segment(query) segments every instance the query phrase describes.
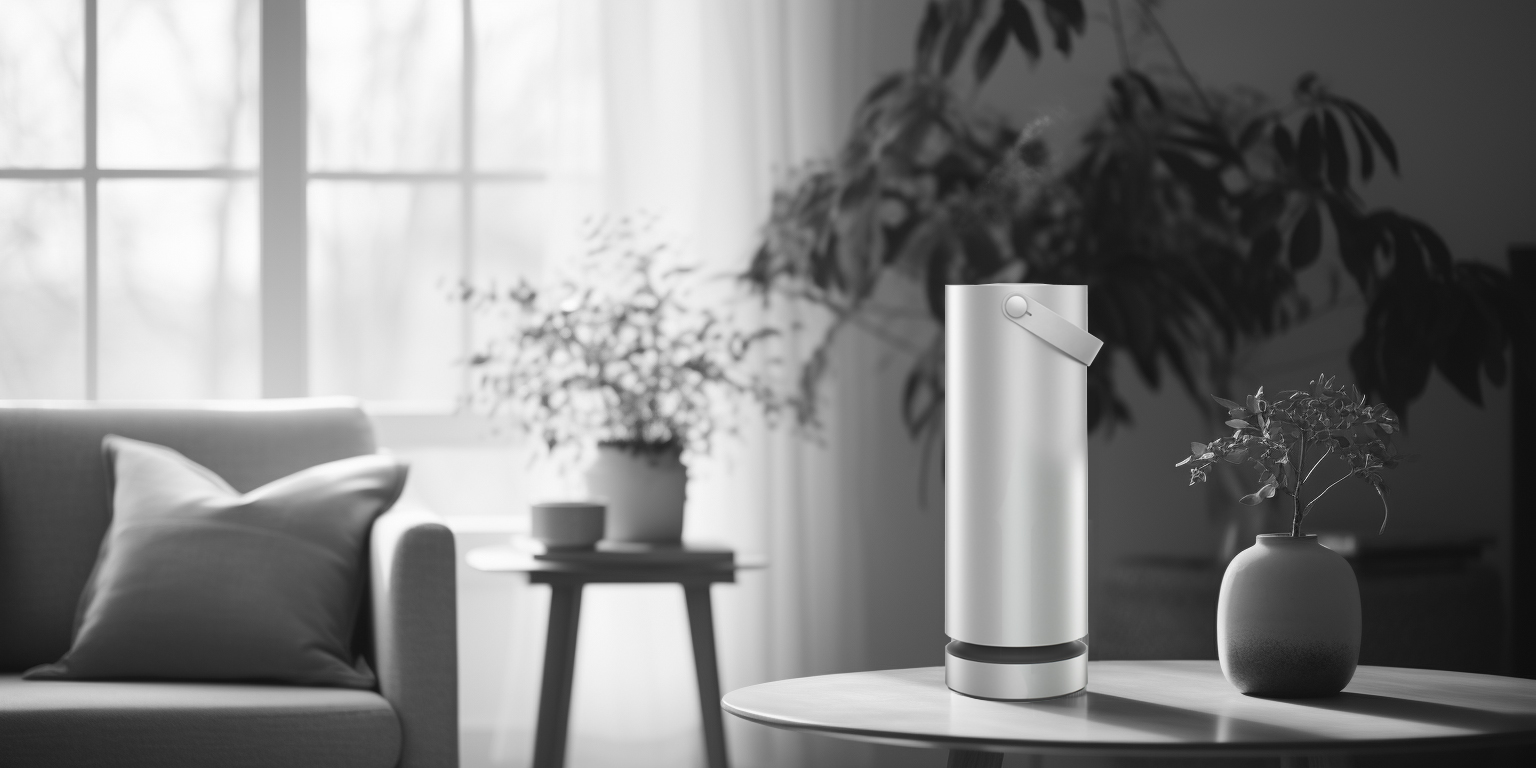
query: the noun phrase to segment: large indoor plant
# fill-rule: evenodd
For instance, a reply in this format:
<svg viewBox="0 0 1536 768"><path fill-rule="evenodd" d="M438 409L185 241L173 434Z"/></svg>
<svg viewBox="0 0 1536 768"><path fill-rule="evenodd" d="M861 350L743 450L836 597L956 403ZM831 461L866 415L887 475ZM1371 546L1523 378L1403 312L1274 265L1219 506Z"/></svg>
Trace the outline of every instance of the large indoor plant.
<svg viewBox="0 0 1536 768"><path fill-rule="evenodd" d="M1053 46L1064 57L1090 26L1083 0L933 0L922 19L912 66L881 79L860 102L843 146L831 161L809 167L777 188L763 240L744 278L766 296L789 296L827 310L828 329L803 362L803 401L812 405L833 344L846 328L879 323L874 296L884 280L912 280L926 291L926 313L942 325L944 284L987 282L1087 284L1091 292L1089 329L1106 344L1089 373L1090 425L1107 426L1132 417L1113 377L1118 360L1127 359L1151 388L1170 370L1190 396L1230 387L1241 348L1276 335L1307 314L1310 303L1298 280L1335 258L1367 308L1348 362L1361 389L1404 416L1436 369L1467 399L1481 403L1481 377L1502 384L1511 337L1528 328L1505 273L1482 263L1457 262L1432 226L1403 212L1368 204L1362 185L1378 174L1399 171L1398 148L1384 125L1361 104L1332 92L1314 75L1300 76L1288 103L1275 103L1245 88L1211 89L1188 70L1146 0L1102 0L1098 13L1116 39L1121 70L1109 80L1103 107L1071 152L1051 151L1036 123L1021 126L972 97L1010 47L1037 61ZM906 374L902 418L914 436L936 441L943 403L943 333L935 333Z"/></svg>
<svg viewBox="0 0 1536 768"><path fill-rule="evenodd" d="M466 288L462 297L499 327L467 362L474 374L473 406L526 430L551 452L578 454L595 445L596 456L587 474L589 492L608 504L607 538L617 542L675 542L681 537L686 489L686 456L707 452L717 431L731 426L722 410L743 399L759 405L771 415L782 403L751 360L755 346L773 334L769 330L741 331L703 303L692 268L667 265L670 248L654 236L652 224L625 218L596 222L588 234L588 253L573 278L548 291L521 280L508 288Z"/></svg>
<svg viewBox="0 0 1536 768"><path fill-rule="evenodd" d="M1320 499L1351 476L1369 483L1383 502L1383 531L1387 520L1387 496L1383 473L1403 461L1395 445L1401 424L1386 404L1370 405L1363 395L1320 375L1304 390L1285 391L1268 400L1262 388L1242 403L1216 398L1227 411L1231 435L1191 445L1191 454L1176 466L1190 465L1190 485L1207 480L1212 468L1222 462L1254 470L1259 487L1240 501L1256 506L1278 495L1290 499L1292 518L1289 534L1260 534L1254 546L1239 553L1228 566L1219 593L1217 615L1217 650L1226 679L1244 693L1273 696L1316 696L1337 693L1350 681L1358 659L1361 627L1359 588L1351 566L1338 554L1319 545L1316 535L1302 534L1303 522ZM1308 491L1310 481L1321 468L1322 491Z"/></svg>

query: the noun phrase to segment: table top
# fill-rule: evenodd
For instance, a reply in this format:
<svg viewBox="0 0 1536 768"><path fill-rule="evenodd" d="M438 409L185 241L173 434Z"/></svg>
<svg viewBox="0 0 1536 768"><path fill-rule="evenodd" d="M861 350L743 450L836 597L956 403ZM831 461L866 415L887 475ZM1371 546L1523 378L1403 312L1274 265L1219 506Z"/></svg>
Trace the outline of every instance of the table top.
<svg viewBox="0 0 1536 768"><path fill-rule="evenodd" d="M1266 699L1243 695L1226 682L1216 661L1090 661L1087 690L1059 698L1029 702L986 701L953 693L945 686L943 667L874 671L783 680L739 689L723 697L726 712L763 725L908 746L1043 754L1282 755L1477 747L1536 743L1536 680L1440 671L1361 666L1344 692L1334 697L1310 699Z"/></svg>
<svg viewBox="0 0 1536 768"><path fill-rule="evenodd" d="M525 573L536 583L575 582L588 583L731 582L736 571L765 567L760 558L738 556L733 560L692 560L669 558L664 551L651 558L629 553L591 553L584 559L575 561L541 560L526 545L514 544L476 548L467 553L466 561L471 567L484 572ZM691 547L685 544L678 550L684 554L690 551L712 553L720 551L718 547Z"/></svg>

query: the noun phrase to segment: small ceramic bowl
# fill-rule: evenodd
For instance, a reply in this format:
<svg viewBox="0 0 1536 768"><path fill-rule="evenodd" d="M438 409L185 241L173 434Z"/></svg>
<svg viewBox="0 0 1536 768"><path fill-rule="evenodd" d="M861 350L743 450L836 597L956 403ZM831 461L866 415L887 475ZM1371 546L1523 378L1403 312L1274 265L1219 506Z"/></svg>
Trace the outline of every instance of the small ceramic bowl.
<svg viewBox="0 0 1536 768"><path fill-rule="evenodd" d="M531 508L531 536L550 550L570 550L591 548L604 537L606 507L601 502L545 502L533 504Z"/></svg>

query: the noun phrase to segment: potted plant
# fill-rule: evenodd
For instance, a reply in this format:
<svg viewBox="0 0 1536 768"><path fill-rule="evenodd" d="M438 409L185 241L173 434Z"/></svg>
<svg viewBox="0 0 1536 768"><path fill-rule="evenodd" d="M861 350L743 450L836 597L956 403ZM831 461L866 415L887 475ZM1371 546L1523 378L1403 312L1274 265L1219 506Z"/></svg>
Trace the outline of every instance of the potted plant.
<svg viewBox="0 0 1536 768"><path fill-rule="evenodd" d="M1088 375L1090 429L1128 422L1132 416L1113 375L1123 358L1152 389L1171 375L1192 398L1230 386L1242 347L1273 337L1308 315L1312 299L1299 288L1304 273L1328 269L1356 288L1367 309L1348 360L1359 388L1405 415L1436 369L1464 398L1481 404L1483 378L1502 385L1510 340L1531 330L1506 272L1455 258L1434 228L1413 215L1369 203L1371 179L1400 171L1397 144L1377 116L1311 74L1300 76L1288 101L1277 103L1246 87L1211 89L1189 70L1147 0L1077 0L933 0L919 26L912 66L880 79L857 106L846 140L834 158L806 168L777 187L761 245L743 279L764 295L786 296L825 309L831 323L803 361L801 398L810 417L834 340L846 329L876 324L893 310L874 299L885 280L913 281L926 292L926 313L941 326L945 284L999 282L1087 284L1090 288L1089 330L1106 343ZM1046 120L1021 125L974 98L1007 50L1017 48L1033 63L1054 50L1067 57L1092 20L1103 19L1114 38L1122 67L1108 82L1102 111L1090 121L1075 151L1061 153ZM942 437L944 334L936 330L918 350L906 375L901 416L913 436L932 444Z"/></svg>
<svg viewBox="0 0 1536 768"><path fill-rule="evenodd" d="M1351 476L1369 483L1383 501L1383 531L1389 514L1383 473L1403 461L1394 442L1401 429L1398 417L1384 404L1369 405L1357 388L1349 390L1320 375L1306 390L1287 391L1267 400L1262 387L1243 403L1215 398L1228 412L1229 436L1191 445L1191 454L1175 466L1190 465L1190 484L1207 481L1212 468L1222 462L1256 469L1258 488L1240 501L1255 506L1281 495L1291 500L1292 518L1289 533L1258 535L1255 545L1238 554L1228 566L1220 588L1217 617L1218 654L1225 677L1244 694L1283 697L1320 696L1338 693L1350 681L1358 660L1361 625L1359 591L1353 570L1343 557L1319 545L1316 535L1302 533L1303 522L1320 499ZM1318 492L1308 483L1331 455L1342 471L1326 472L1316 482L1327 484Z"/></svg>
<svg viewBox="0 0 1536 768"><path fill-rule="evenodd" d="M465 287L461 297L483 314L496 313L507 324L467 360L475 376L471 402L478 410L509 421L536 437L551 454L565 449L578 454L595 442L597 455L587 474L589 494L607 503L606 539L625 542L674 543L681 538L689 455L707 453L714 434L726 424L719 409L739 400L751 401L772 415L783 403L749 361L754 349L774 332L765 329L748 332L735 329L717 313L689 298L696 285L691 267L665 267L670 248L653 237L651 222L625 218L595 223L587 235L588 252L579 269L580 281L567 280L555 291L539 290L523 279L507 289Z"/></svg>

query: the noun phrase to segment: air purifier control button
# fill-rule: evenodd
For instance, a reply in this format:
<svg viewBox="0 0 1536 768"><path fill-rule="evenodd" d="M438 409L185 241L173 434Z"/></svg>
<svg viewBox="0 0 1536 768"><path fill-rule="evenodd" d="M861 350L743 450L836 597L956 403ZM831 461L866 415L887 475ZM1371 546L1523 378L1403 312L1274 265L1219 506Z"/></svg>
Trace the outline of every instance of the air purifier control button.
<svg viewBox="0 0 1536 768"><path fill-rule="evenodd" d="M1012 318L1021 318L1025 316L1028 311L1029 305L1027 299L1020 295L1015 294L1010 296L1005 300L1004 309L1006 314Z"/></svg>

